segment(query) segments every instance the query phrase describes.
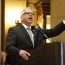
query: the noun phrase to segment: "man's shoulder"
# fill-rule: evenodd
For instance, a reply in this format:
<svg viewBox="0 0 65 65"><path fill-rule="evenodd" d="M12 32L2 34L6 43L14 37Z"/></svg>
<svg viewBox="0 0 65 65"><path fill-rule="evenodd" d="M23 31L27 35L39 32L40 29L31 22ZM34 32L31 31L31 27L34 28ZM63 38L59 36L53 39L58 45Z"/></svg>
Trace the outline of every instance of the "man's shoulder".
<svg viewBox="0 0 65 65"><path fill-rule="evenodd" d="M11 26L13 27L9 27L9 29L15 29L17 27L15 26Z"/></svg>
<svg viewBox="0 0 65 65"><path fill-rule="evenodd" d="M16 24L15 26L10 27L10 29L15 29L19 27L20 27L21 23L18 23L20 24Z"/></svg>

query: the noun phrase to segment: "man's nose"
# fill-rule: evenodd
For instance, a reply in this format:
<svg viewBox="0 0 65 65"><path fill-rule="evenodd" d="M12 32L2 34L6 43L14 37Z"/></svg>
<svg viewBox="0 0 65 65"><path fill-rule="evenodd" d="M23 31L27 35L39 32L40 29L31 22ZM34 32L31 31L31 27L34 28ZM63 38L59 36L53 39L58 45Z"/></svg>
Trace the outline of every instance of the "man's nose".
<svg viewBox="0 0 65 65"><path fill-rule="evenodd" d="M32 15L30 12L29 15Z"/></svg>

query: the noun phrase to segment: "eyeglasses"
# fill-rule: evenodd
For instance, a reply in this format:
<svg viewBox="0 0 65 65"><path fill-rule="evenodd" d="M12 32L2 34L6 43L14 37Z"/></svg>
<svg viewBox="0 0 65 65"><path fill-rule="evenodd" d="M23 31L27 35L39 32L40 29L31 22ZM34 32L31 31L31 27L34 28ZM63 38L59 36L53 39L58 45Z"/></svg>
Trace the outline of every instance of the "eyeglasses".
<svg viewBox="0 0 65 65"><path fill-rule="evenodd" d="M26 12L23 14L30 14L34 15L34 13L30 12Z"/></svg>

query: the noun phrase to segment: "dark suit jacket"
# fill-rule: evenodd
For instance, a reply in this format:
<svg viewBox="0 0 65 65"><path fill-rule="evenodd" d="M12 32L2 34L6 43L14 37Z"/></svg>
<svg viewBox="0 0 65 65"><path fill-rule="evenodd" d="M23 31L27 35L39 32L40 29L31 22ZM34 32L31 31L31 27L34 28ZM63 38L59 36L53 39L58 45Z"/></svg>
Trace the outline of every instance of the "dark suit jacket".
<svg viewBox="0 0 65 65"><path fill-rule="evenodd" d="M45 30L42 30L39 26L39 30L38 29L35 29L34 25L32 28L33 34L34 32L34 37L35 43L34 44L34 48L33 47L31 40L26 30L22 25L23 24L19 24L14 27L10 28L8 31L8 33L6 43L6 51L8 55L7 59L8 57L8 63L9 61L10 65L15 65L13 64L18 65L20 65L25 62L19 55L19 50L21 50L22 49L27 51L28 52L32 51L32 49L33 49L37 47L40 43L42 43L43 40L47 38L43 35L45 34L49 37L53 37L59 34L63 31L65 30L65 24L64 26L63 22L62 22L56 26L52 29L47 30L49 29ZM39 31L40 29L43 33L42 33Z"/></svg>

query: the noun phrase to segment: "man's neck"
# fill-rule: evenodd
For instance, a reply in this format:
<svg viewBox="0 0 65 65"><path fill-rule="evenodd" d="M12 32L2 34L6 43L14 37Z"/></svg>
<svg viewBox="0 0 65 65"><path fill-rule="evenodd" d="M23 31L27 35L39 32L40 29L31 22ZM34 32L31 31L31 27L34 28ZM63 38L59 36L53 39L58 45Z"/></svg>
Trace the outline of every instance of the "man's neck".
<svg viewBox="0 0 65 65"><path fill-rule="evenodd" d="M23 23L21 24L24 24L29 27L31 26L31 24Z"/></svg>

